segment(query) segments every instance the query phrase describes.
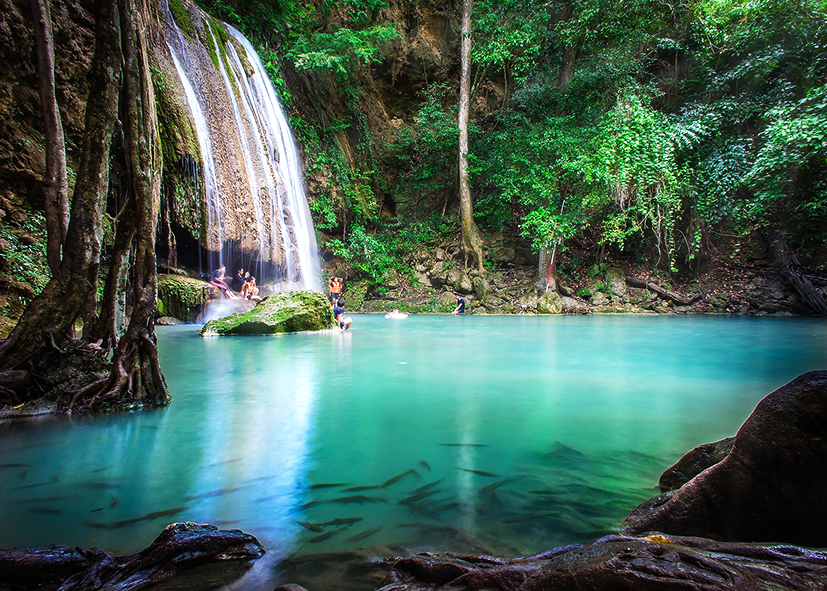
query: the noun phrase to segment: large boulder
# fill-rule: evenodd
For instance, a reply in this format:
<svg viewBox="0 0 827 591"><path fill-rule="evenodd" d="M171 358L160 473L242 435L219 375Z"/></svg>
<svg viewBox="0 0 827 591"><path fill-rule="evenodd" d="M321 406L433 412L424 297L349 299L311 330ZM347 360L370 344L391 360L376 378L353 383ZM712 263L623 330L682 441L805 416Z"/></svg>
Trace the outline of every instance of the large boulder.
<svg viewBox="0 0 827 591"><path fill-rule="evenodd" d="M336 327L331 306L324 294L313 292L278 292L265 297L252 310L235 314L207 322L201 332L202 336L227 335L270 335L297 332L317 331Z"/></svg>
<svg viewBox="0 0 827 591"><path fill-rule="evenodd" d="M623 533L634 534L656 531L726 540L762 542L789 542L817 547L827 547L827 371L813 371L803 375L766 396L758 405L736 434L731 450L724 459L705 469L678 489L651 499L634 510L624 523Z"/></svg>
<svg viewBox="0 0 827 591"><path fill-rule="evenodd" d="M158 295L157 312L159 317L172 317L184 322L196 322L201 316L204 310L205 303L212 299L221 297L218 289L207 282L185 276L160 274L158 278Z"/></svg>
<svg viewBox="0 0 827 591"><path fill-rule="evenodd" d="M700 473L723 460L731 451L735 440L734 436L719 441L698 446L680 458L678 462L671 466L660 476L658 484L661 492L665 492L678 489Z"/></svg>

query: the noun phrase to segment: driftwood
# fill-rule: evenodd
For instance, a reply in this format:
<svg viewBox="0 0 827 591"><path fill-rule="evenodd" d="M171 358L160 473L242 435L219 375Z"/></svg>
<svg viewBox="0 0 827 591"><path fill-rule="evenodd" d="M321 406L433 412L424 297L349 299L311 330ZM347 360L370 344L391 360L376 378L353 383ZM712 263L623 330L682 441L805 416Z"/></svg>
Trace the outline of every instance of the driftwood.
<svg viewBox="0 0 827 591"><path fill-rule="evenodd" d="M636 288L647 289L666 299L671 301L681 306L688 306L693 304L702 299L703 295L697 295L692 298L687 298L676 293L665 289L653 283L631 276L626 276L626 285Z"/></svg>
<svg viewBox="0 0 827 591"><path fill-rule="evenodd" d="M61 591L120 591L141 589L172 577L187 569L217 560L254 559L264 555L264 550L256 538L239 530L220 530L214 526L188 522L168 525L150 546L136 554L120 556L98 549L88 549L57 545L40 548L27 548L0 550L0 589L28 590L42 587L57 588Z"/></svg>
<svg viewBox="0 0 827 591"><path fill-rule="evenodd" d="M797 257L785 238L773 230L768 230L764 238L769 246L775 268L796 290L815 313L820 316L827 316L827 302L824 295L802 271L800 263Z"/></svg>

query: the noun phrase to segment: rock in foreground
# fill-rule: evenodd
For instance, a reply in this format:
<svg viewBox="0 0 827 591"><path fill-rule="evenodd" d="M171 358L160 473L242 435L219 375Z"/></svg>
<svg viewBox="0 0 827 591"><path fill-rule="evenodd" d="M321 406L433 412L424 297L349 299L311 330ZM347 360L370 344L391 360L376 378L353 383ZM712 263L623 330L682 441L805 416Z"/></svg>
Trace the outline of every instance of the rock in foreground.
<svg viewBox="0 0 827 591"><path fill-rule="evenodd" d="M563 547L538 555L507 559L484 556L466 556L451 554L423 554L398 560L379 591L467 591L483 589L507 591L754 591L770 589L781 591L824 589L827 584L827 552L807 550L791 546L766 546L719 542L698 538L653 535L645 538L631 538L623 536L608 536L580 547Z"/></svg>
<svg viewBox="0 0 827 591"><path fill-rule="evenodd" d="M125 556L117 556L99 549L87 549L58 545L36 548L0 550L0 589L16 589L55 588L59 586L62 591L84 591L102 589L112 591L141 589L172 577L188 569L215 561L236 559L247 560L262 557L264 550L256 538L239 530L220 530L214 526L188 522L168 525L150 546L138 553Z"/></svg>
<svg viewBox="0 0 827 591"><path fill-rule="evenodd" d="M723 459L699 473L677 490L653 498L635 509L625 522L624 533L633 534L656 531L734 541L771 542L786 542L815 547L827 547L827 371L815 371L804 374L765 397L738 431L731 450Z"/></svg>
<svg viewBox="0 0 827 591"><path fill-rule="evenodd" d="M278 292L265 297L252 310L235 314L208 322L201 331L202 336L225 335L270 335L308 331L317 331L336 327L331 306L324 294L313 292Z"/></svg>

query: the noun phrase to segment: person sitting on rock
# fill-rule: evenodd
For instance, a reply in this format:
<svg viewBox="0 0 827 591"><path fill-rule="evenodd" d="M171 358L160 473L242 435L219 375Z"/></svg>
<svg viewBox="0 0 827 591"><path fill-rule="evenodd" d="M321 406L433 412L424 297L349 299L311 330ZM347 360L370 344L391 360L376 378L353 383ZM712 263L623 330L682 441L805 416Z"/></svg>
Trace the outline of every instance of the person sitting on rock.
<svg viewBox="0 0 827 591"><path fill-rule="evenodd" d="M220 289L223 294L230 299L234 299L236 296L232 292L229 287L224 281L225 277L225 266L222 265L212 273L209 283L214 286Z"/></svg>
<svg viewBox="0 0 827 591"><path fill-rule="evenodd" d="M465 309L465 301L460 294L454 292L457 302L457 307L452 311L452 315L459 315L464 313Z"/></svg>
<svg viewBox="0 0 827 591"><path fill-rule="evenodd" d="M255 300L260 300L261 298L259 295L260 291L256 284L256 280L254 276L250 276L248 280L244 283L241 294L244 299Z"/></svg>
<svg viewBox="0 0 827 591"><path fill-rule="evenodd" d="M239 268L233 278L233 290L236 292L242 292L244 285L246 281L244 269L243 268Z"/></svg>

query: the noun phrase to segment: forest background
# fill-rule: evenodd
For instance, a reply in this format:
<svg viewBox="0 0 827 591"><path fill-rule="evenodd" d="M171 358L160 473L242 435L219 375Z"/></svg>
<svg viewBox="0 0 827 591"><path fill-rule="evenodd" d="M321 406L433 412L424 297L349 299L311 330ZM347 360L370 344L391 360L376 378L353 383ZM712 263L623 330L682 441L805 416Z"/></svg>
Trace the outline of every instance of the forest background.
<svg viewBox="0 0 827 591"><path fill-rule="evenodd" d="M472 72L469 165L474 214L489 271L526 268L521 280L541 284L551 278L565 294L587 299L610 288L604 276L607 262L666 287L722 298L720 310L736 311L739 271L771 268L784 251L783 266L801 266L816 285L823 285L827 249L827 3L819 0L574 1L476 0L472 14ZM446 251L449 260L459 252L458 111L462 1L384 0L198 0L202 8L243 30L255 43L288 110L305 159L312 210L328 272L361 283L369 300L422 290L416 269L424 252ZM4 304L3 316L13 317L15 304L26 303L50 277L45 260L45 226L36 209L23 220L3 219L4 272L33 289ZM186 6L179 0L169 5L184 25ZM543 277L553 252L553 272Z"/></svg>

